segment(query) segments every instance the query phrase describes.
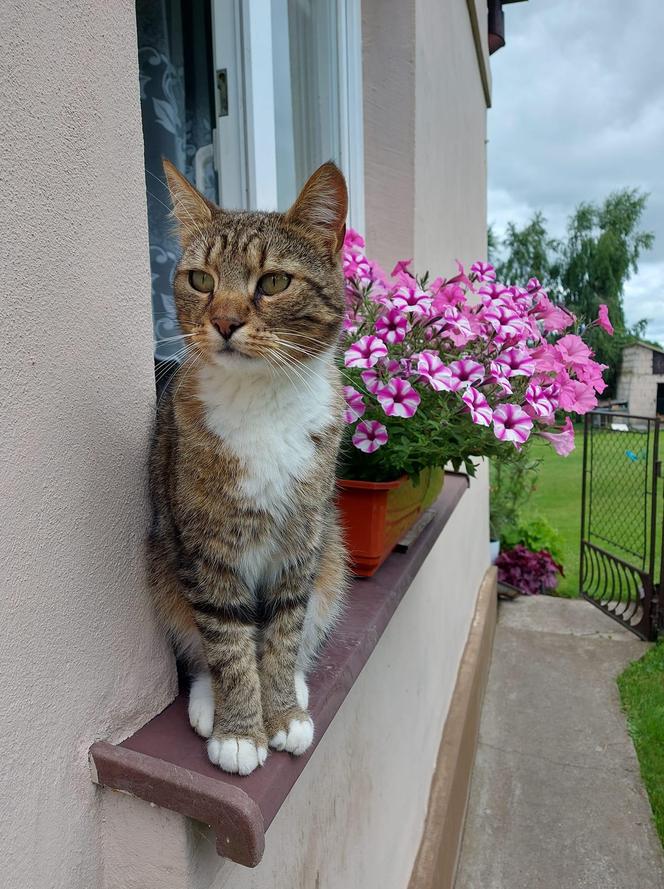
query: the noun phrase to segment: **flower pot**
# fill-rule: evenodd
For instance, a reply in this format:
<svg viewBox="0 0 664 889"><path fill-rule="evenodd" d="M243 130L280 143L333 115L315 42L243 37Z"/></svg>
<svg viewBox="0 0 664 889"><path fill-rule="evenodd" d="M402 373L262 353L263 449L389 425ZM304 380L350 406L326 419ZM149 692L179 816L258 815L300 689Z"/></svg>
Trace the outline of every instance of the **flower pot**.
<svg viewBox="0 0 664 889"><path fill-rule="evenodd" d="M422 471L418 484L406 476L391 482L371 482L341 479L337 481L338 493L338 503L343 531L353 570L357 576L371 576L388 556L396 544L417 520L421 513L435 501L443 486L444 474L442 469L435 468Z"/></svg>

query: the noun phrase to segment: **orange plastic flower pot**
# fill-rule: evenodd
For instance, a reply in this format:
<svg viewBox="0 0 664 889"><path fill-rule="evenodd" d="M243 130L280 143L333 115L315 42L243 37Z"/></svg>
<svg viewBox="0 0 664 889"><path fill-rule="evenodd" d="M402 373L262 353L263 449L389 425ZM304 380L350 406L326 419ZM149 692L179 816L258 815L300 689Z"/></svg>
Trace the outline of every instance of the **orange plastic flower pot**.
<svg viewBox="0 0 664 889"><path fill-rule="evenodd" d="M417 485L406 476L391 482L372 482L337 479L339 509L343 531L353 570L356 575L367 577L373 575L390 553L396 544L414 524L424 508L432 504L441 490L444 476L442 470L424 470Z"/></svg>

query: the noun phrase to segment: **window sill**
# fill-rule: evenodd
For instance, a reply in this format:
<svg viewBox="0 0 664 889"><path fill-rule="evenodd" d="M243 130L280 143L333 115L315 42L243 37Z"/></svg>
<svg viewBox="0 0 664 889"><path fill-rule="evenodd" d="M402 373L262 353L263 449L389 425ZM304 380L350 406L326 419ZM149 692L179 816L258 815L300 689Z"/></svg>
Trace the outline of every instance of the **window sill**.
<svg viewBox="0 0 664 889"><path fill-rule="evenodd" d="M328 642L309 681L312 717L317 731L311 749L301 757L272 752L265 767L244 778L226 774L208 762L204 742L189 728L186 695L179 695L171 705L120 745L97 742L89 750L95 782L126 793L210 825L215 833L218 854L241 864L254 867L261 860L265 842L265 833L353 685L417 573L468 486L468 477L448 472L442 494L435 505L435 515L406 553L394 552L372 578L354 581L349 594L347 607L337 631Z"/></svg>

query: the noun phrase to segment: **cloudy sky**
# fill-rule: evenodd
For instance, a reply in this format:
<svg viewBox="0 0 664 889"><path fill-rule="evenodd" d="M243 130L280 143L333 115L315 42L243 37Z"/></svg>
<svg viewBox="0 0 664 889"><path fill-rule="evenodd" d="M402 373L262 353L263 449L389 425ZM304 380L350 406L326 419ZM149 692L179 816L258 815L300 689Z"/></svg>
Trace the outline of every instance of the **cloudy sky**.
<svg viewBox="0 0 664 889"><path fill-rule="evenodd" d="M493 94L489 120L489 219L500 234L508 220L523 223L539 208L548 217L551 234L561 235L573 207L582 200L601 200L614 189L635 186L651 194L642 225L656 235L654 249L642 257L639 272L627 285L625 305L628 321L649 318L648 335L664 344L664 49L664 2L657 0L530 0L505 6L506 46L492 57Z"/></svg>

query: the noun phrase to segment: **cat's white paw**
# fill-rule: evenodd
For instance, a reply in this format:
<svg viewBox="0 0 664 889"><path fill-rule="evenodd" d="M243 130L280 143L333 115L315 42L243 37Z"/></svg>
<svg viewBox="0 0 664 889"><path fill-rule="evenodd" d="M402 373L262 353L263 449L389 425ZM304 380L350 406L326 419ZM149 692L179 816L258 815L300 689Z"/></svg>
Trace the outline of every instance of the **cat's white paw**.
<svg viewBox="0 0 664 889"><path fill-rule="evenodd" d="M294 678L295 694L298 706L303 710L308 710L309 694L304 672L300 671L296 671Z"/></svg>
<svg viewBox="0 0 664 889"><path fill-rule="evenodd" d="M228 772L243 775L248 775L258 767L263 765L267 757L267 748L258 744L251 738L234 737L221 740L211 738L207 745L208 756L211 762Z"/></svg>
<svg viewBox="0 0 664 889"><path fill-rule="evenodd" d="M188 712L191 727L200 735L205 738L209 738L212 733L214 721L214 697L210 673L200 673L192 681L189 697Z"/></svg>
<svg viewBox="0 0 664 889"><path fill-rule="evenodd" d="M314 732L314 727L311 718L307 716L306 718L294 718L290 722L287 730L279 730L270 741L270 746L277 750L291 753L294 755L301 755L310 747L313 740Z"/></svg>

